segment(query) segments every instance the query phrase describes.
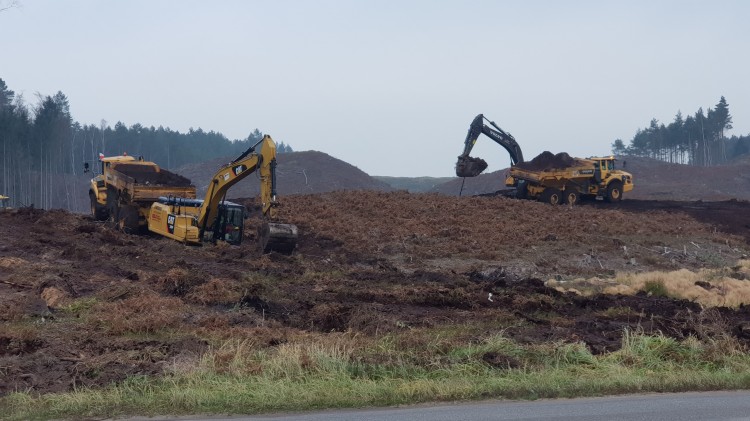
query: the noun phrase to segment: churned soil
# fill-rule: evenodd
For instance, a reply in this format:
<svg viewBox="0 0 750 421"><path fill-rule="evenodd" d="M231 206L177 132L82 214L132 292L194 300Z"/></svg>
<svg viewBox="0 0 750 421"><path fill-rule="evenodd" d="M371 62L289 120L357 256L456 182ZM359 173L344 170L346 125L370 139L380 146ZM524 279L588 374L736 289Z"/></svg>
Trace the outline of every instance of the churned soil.
<svg viewBox="0 0 750 421"><path fill-rule="evenodd" d="M612 276L615 272L723 266L729 268L748 254L750 206L746 201L630 205L631 200L613 208L594 205L567 207L496 197L458 197L400 192L339 191L281 197L280 221L297 224L301 236L292 255L260 254L255 243L259 218L255 215L246 221L245 239L241 247L222 244L193 247L154 235L131 236L84 215L24 208L0 212L0 395L19 390L44 393L107 385L133 375L160 375L182 364L195 364L208 347L224 340L250 338L260 346L273 347L302 335L345 331L375 336L407 329L470 324L488 334L499 331L522 343L583 342L595 353L619 349L624 327L682 338L692 335L705 339L724 334L750 346L750 307L702 309L695 303L645 295L597 295L585 297L545 287L544 281L554 278ZM253 211L258 207L253 198L235 199Z"/></svg>

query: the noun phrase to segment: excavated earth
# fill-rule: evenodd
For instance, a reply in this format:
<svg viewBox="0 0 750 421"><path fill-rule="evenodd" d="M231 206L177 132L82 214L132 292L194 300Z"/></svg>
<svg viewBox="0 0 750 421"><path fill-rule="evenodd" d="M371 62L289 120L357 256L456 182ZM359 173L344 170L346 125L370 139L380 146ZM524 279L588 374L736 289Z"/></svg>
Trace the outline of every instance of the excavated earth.
<svg viewBox="0 0 750 421"><path fill-rule="evenodd" d="M568 168L578 164L578 160L563 152L557 154L553 154L549 151L545 151L532 159L532 160L518 163L516 166L522 169L536 171L545 171Z"/></svg>
<svg viewBox="0 0 750 421"><path fill-rule="evenodd" d="M180 187L187 187L191 186L191 181L187 178L164 169L157 170L152 166L147 166L135 164L121 163L114 167L120 172L132 178L134 183L152 185L156 185Z"/></svg>
<svg viewBox="0 0 750 421"><path fill-rule="evenodd" d="M677 338L731 336L750 347L750 307L702 310L698 304L642 294L633 296L599 295L584 297L547 288L543 281L554 278L612 276L614 272L731 267L750 250L750 204L744 201L669 203L624 201L618 206L603 207L597 203L572 208L497 197L458 197L400 192L349 191L283 197L281 220L298 225L301 233L297 250L291 255L261 255L255 248L257 217L247 219L245 242L240 247L222 244L191 247L157 236L124 234L85 215L21 208L0 213L0 395L19 390L43 393L66 391L82 386L103 386L137 374L160 375L182 364L192 364L210 345L229 338L249 339L269 348L305 334L351 331L361 335L380 335L415 328L470 324L488 334L500 331L519 342L583 341L595 354L618 349L624 327L665 334ZM258 208L253 199L238 199L253 211Z"/></svg>

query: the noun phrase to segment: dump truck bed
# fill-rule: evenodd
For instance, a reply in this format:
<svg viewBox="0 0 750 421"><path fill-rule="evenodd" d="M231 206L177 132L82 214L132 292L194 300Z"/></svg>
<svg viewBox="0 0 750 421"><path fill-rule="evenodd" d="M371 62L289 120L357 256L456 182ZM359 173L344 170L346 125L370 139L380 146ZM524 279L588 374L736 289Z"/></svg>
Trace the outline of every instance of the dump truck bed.
<svg viewBox="0 0 750 421"><path fill-rule="evenodd" d="M196 189L188 179L172 172L162 169L155 165L146 165L138 163L120 163L109 168L106 175L108 183L114 186L121 191L127 191L132 201L157 201L160 196L170 196L188 198L196 198Z"/></svg>
<svg viewBox="0 0 750 421"><path fill-rule="evenodd" d="M541 183L547 180L563 180L561 179L573 180L581 178L590 178L594 173L595 168L594 161L584 159L574 158L569 167L557 168L544 167L540 168L529 165L523 165L528 163L524 163L511 167L510 175L518 179Z"/></svg>

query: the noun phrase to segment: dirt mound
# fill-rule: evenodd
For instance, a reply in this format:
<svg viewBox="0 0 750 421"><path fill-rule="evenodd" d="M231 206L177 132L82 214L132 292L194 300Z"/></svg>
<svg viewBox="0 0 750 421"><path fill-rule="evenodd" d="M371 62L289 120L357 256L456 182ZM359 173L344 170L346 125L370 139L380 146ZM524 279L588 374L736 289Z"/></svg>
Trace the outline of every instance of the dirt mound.
<svg viewBox="0 0 750 421"><path fill-rule="evenodd" d="M155 167L135 164L121 163L113 167L118 171L134 179L134 182L139 184L160 185L180 187L187 187L192 185L189 179L161 168L157 172Z"/></svg>
<svg viewBox="0 0 750 421"><path fill-rule="evenodd" d="M553 154L548 151L544 151L530 161L521 162L517 164L517 167L523 169L531 171L547 171L557 169L561 169L570 167L576 164L577 160L564 152Z"/></svg>
<svg viewBox="0 0 750 421"><path fill-rule="evenodd" d="M390 191L394 190L389 185L370 176L354 166L321 152L313 151L285 153L277 155L277 188L279 195L284 196L296 194L329 192L339 190L367 190ZM205 162L184 166L174 171L190 179L198 188L199 197L205 194L207 184L218 169L234 158L220 158ZM251 175L233 187L229 192L229 198L251 197L259 194L260 188L258 178Z"/></svg>
<svg viewBox="0 0 750 421"><path fill-rule="evenodd" d="M401 192L339 191L325 194L285 196L280 207L281 220L298 225L301 235L295 255L259 255L253 240L259 221L255 216L246 222L246 239L240 248L223 244L192 248L162 237L127 235L81 215L24 208L0 212L0 362L0 395L16 390L47 392L102 386L137 374L158 375L177 364L194 365L210 342L251 337L258 346L272 347L309 332L352 331L362 335L378 335L412 328L450 326L467 320L521 342L585 342L594 353L618 349L624 327L679 337L725 334L750 347L750 339L743 328L750 320L750 308L701 310L695 303L645 295L583 297L547 288L542 281L550 278L610 276L616 271L688 268L732 264L748 252L748 244L729 226L706 223L712 215L720 219L731 213L738 215L733 224L750 225L750 205L743 202L706 204L705 221L695 219L694 204L633 212L626 208L556 207L529 201L479 197L462 198ZM507 364L500 356L488 355L488 363ZM253 210L257 205L253 199L239 199Z"/></svg>

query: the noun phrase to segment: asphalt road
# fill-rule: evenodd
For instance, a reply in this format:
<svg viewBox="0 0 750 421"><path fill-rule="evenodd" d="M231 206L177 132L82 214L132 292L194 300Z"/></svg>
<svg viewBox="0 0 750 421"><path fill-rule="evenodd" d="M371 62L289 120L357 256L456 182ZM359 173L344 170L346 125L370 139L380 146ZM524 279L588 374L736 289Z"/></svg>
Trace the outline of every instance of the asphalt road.
<svg viewBox="0 0 750 421"><path fill-rule="evenodd" d="M162 420L227 421L337 421L351 420L366 421L454 421L559 420L582 421L605 420L640 421L662 420L667 421L750 420L750 391L733 392L715 392L633 395L609 397L528 401L486 401L474 403L423 405L395 408L357 410L339 410L304 413L222 418L217 417L201 418L161 418Z"/></svg>

